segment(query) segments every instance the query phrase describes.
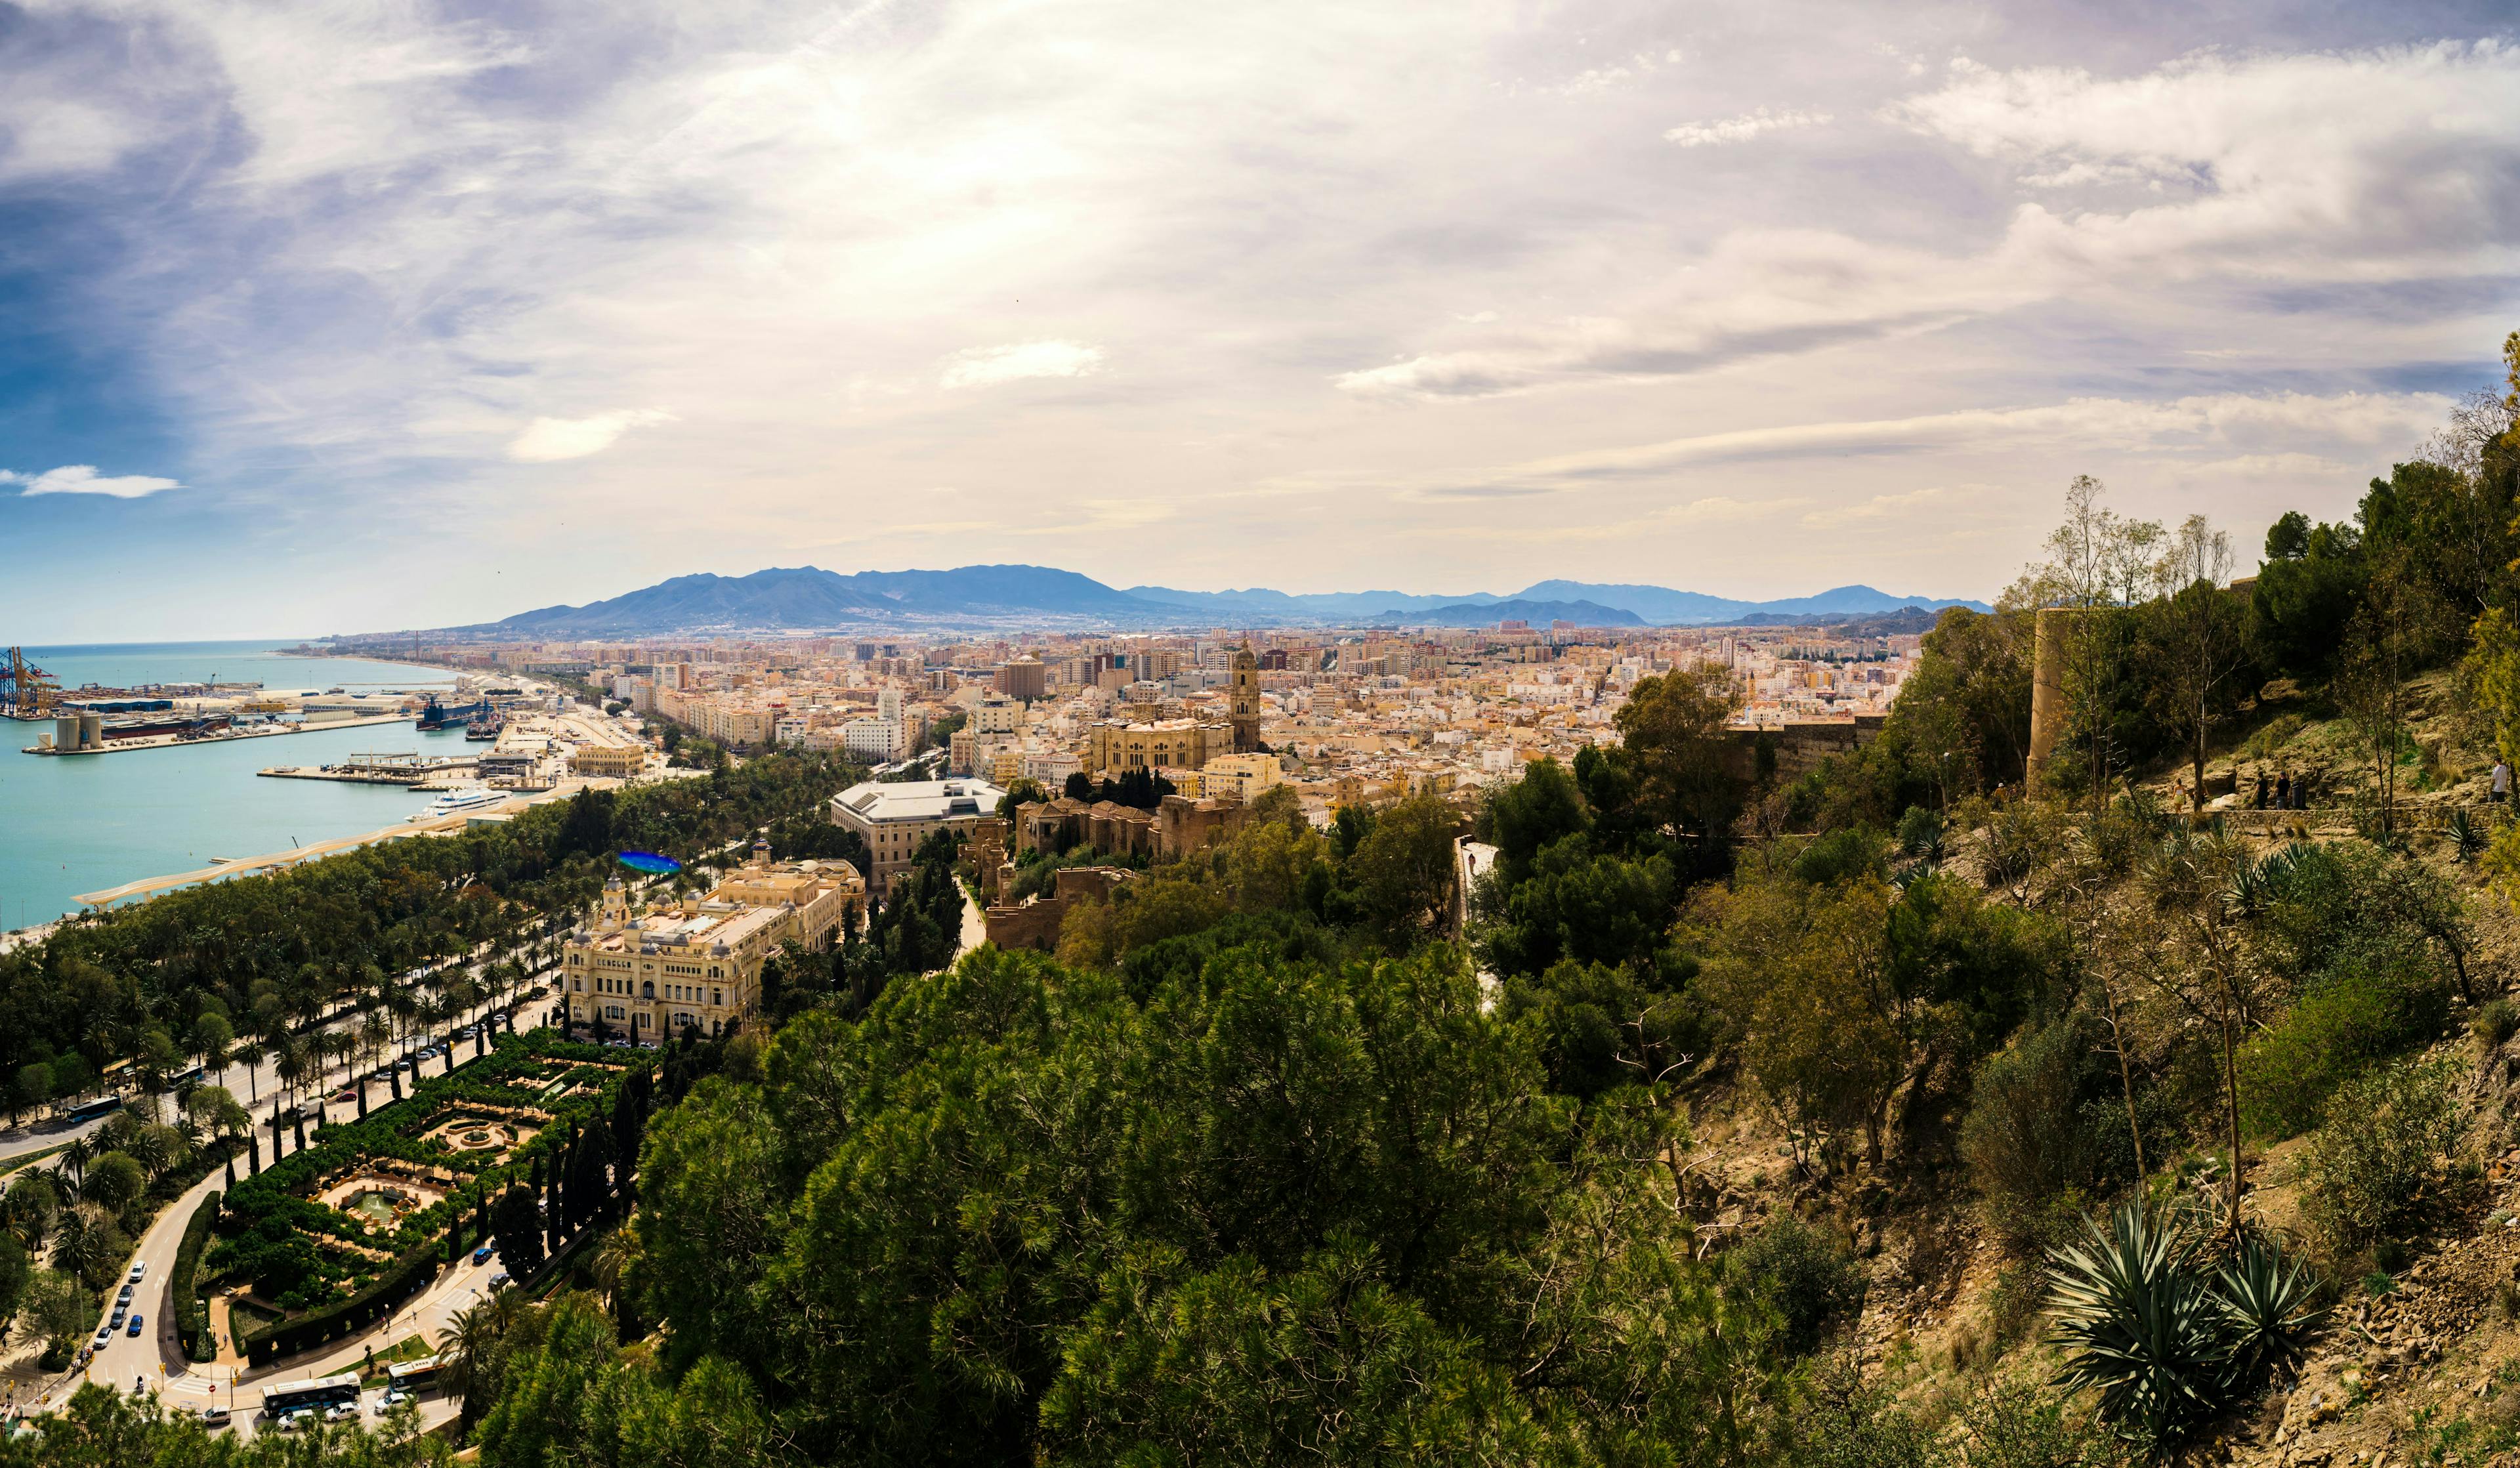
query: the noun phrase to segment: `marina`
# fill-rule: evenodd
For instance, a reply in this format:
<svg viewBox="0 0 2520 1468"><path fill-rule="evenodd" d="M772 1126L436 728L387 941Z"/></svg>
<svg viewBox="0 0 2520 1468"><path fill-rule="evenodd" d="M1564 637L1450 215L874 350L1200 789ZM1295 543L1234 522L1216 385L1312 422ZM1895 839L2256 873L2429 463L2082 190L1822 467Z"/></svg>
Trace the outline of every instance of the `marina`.
<svg viewBox="0 0 2520 1468"><path fill-rule="evenodd" d="M395 836L413 833L406 817L427 798L397 783L254 778L285 747L292 761L316 768L379 750L427 758L472 754L460 727L422 733L407 714L378 722L338 721L293 726L288 745L269 745L256 737L195 739L145 761L0 755L0 823L11 838L0 844L0 927L20 930L79 911L78 897L160 873L240 870L265 859L243 854L286 854L388 826ZM282 701L274 690L326 704L361 696L452 695L455 676L444 670L365 659L291 657L278 652L273 642L25 647L22 656L68 689L213 688L263 703ZM51 717L18 725L21 745L57 727Z"/></svg>

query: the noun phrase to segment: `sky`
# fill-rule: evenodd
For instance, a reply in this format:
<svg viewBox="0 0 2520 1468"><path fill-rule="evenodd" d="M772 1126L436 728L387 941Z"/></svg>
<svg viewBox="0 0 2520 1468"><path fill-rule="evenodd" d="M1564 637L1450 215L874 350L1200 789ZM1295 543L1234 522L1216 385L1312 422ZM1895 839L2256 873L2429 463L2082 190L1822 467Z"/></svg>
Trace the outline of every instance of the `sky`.
<svg viewBox="0 0 2520 1468"><path fill-rule="evenodd" d="M2520 325L2520 47L2509 3L1716 3L1005 0L860 4L0 0L0 644L338 633L471 623L698 572L1056 564L1121 586L1508 593L1552 576L1768 599L1862 581L1899 594L1991 598L2034 556L2074 474L2099 476L2120 512L2168 519L2203 512L2250 547L2285 508L2333 518L2439 426L2459 395L2498 384L2502 337Z"/></svg>

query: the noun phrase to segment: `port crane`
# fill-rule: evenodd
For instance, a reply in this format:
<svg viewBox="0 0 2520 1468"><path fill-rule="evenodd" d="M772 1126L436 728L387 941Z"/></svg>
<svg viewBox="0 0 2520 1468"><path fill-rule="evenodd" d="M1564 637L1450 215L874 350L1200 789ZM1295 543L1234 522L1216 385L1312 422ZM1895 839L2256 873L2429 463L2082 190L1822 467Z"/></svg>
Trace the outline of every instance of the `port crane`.
<svg viewBox="0 0 2520 1468"><path fill-rule="evenodd" d="M58 701L59 684L50 674L26 661L22 647L13 645L7 649L5 661L0 661L0 715L22 719L37 719L49 715Z"/></svg>

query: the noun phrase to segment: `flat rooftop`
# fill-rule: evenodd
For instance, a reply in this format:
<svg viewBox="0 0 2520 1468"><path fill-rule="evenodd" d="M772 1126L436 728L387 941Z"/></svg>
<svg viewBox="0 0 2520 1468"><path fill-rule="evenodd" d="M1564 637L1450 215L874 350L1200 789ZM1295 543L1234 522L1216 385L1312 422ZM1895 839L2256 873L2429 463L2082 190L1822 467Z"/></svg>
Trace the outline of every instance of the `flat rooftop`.
<svg viewBox="0 0 2520 1468"><path fill-rule="evenodd" d="M872 823L950 820L958 817L992 816L1006 791L986 780L968 778L938 780L895 782L870 781L855 785L832 798L833 810L845 809L857 819Z"/></svg>

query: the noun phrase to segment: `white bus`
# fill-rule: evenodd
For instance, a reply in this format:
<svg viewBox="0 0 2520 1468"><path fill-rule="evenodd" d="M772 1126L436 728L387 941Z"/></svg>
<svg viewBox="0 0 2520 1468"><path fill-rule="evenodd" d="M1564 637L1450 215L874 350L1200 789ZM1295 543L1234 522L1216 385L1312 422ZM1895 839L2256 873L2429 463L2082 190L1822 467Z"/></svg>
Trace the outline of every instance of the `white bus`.
<svg viewBox="0 0 2520 1468"><path fill-rule="evenodd" d="M272 1385L263 1390L261 1410L266 1417L277 1418L301 1409L320 1410L340 1403L356 1404L360 1395L359 1377L353 1372L345 1375Z"/></svg>

